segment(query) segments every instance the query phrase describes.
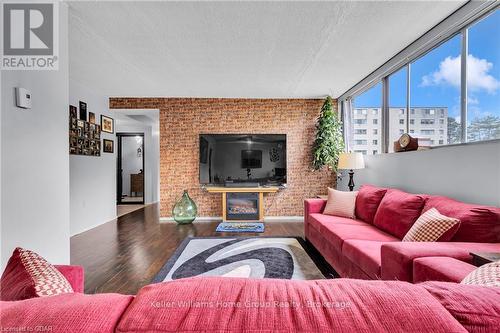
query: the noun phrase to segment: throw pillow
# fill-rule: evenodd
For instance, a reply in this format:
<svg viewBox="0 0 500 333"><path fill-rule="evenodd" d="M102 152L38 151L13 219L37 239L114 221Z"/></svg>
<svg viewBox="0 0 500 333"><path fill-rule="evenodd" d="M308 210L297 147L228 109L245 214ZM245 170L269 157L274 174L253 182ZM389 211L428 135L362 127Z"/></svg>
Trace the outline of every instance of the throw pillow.
<svg viewBox="0 0 500 333"><path fill-rule="evenodd" d="M404 237L421 214L426 199L421 195L410 194L396 189L389 189L383 198L377 210L373 224L382 230L400 239Z"/></svg>
<svg viewBox="0 0 500 333"><path fill-rule="evenodd" d="M328 199L323 214L350 218L355 219L355 209L356 197L358 193L357 191L349 192L339 191L334 189L328 188Z"/></svg>
<svg viewBox="0 0 500 333"><path fill-rule="evenodd" d="M448 217L439 213L438 209L432 208L419 217L404 237L402 241L407 242L434 242L439 240L442 241L449 241L457 231L460 224L460 220ZM444 235L447 239L442 239Z"/></svg>
<svg viewBox="0 0 500 333"><path fill-rule="evenodd" d="M492 286L496 287L500 287L500 261L496 261L479 267L467 275L461 282L461 284L472 285L486 286L488 287Z"/></svg>
<svg viewBox="0 0 500 333"><path fill-rule="evenodd" d="M362 185L358 192L359 192L356 199L355 210L356 217L361 220L368 223L372 223L379 205L387 191L387 189L373 186L369 185Z"/></svg>
<svg viewBox="0 0 500 333"><path fill-rule="evenodd" d="M37 297L49 296L73 292L71 285L63 275L52 265L43 258L34 252L17 247L8 262L0 281L0 299L3 301L13 301L27 299Z"/></svg>

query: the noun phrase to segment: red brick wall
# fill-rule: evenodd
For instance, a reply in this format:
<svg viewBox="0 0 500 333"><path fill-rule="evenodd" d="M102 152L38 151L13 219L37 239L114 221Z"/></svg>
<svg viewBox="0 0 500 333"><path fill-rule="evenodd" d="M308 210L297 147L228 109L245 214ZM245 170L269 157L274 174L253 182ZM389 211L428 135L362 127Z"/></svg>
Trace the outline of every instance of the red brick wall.
<svg viewBox="0 0 500 333"><path fill-rule="evenodd" d="M265 211L267 216L303 216L303 199L326 193L326 187L334 185L335 177L330 171L311 171L311 148L315 133L315 123L323 102L323 100L301 99L212 99L178 98L110 98L110 108L154 108L160 110L160 179L161 216L171 216L171 209L175 202L181 195L184 189L188 189L190 194L197 204L199 216L221 216L221 194L210 194L200 190L199 179L199 133L218 133L268 133L287 134L287 188L275 194L265 194Z"/></svg>

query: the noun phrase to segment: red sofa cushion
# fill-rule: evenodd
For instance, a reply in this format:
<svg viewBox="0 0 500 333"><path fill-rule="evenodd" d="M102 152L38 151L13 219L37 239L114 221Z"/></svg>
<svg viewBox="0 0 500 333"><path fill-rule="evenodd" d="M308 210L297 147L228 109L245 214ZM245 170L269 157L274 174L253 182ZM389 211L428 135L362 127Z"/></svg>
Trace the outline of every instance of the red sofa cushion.
<svg viewBox="0 0 500 333"><path fill-rule="evenodd" d="M427 257L417 258L413 260L413 282L418 283L428 281L438 281L459 283L471 272L476 268L476 266L454 258L440 256L438 257Z"/></svg>
<svg viewBox="0 0 500 333"><path fill-rule="evenodd" d="M500 288L493 287L467 286L453 283L435 282L426 282L419 285L423 287L441 303L468 331L473 333L494 332L499 332L500 328Z"/></svg>
<svg viewBox="0 0 500 333"><path fill-rule="evenodd" d="M361 240L347 240L343 243L342 254L352 262L356 264L359 268L373 279L380 279L381 263L381 246L385 242Z"/></svg>
<svg viewBox="0 0 500 333"><path fill-rule="evenodd" d="M321 231L323 230L323 226L329 224L339 224L362 225L366 225L365 222L348 218L341 217L321 214L319 213L314 213L309 215L308 221L309 225L315 228L316 230Z"/></svg>
<svg viewBox="0 0 500 333"><path fill-rule="evenodd" d="M365 222L369 223L373 223L373 221L380 203L388 189L376 187L371 185L362 185L358 192L356 199L356 204L355 211L356 217Z"/></svg>
<svg viewBox="0 0 500 333"><path fill-rule="evenodd" d="M292 280L220 278L192 278L146 286L140 290L137 296L125 313L117 328L116 332L310 332L342 332L347 330L351 332L465 332L464 328L429 294L419 286L393 281L366 281L343 279L312 281L296 281Z"/></svg>
<svg viewBox="0 0 500 333"><path fill-rule="evenodd" d="M342 252L342 246L345 240L353 239L362 240L369 240L385 242L395 242L400 240L395 237L377 228L369 224L361 225L337 224L331 223L324 224L321 232L323 236L338 252Z"/></svg>
<svg viewBox="0 0 500 333"><path fill-rule="evenodd" d="M66 293L72 293L73 290L69 282L59 270L37 254L31 251L20 248L16 248L9 260L0 280L0 300L5 301L13 301L26 299L35 297L50 296Z"/></svg>
<svg viewBox="0 0 500 333"><path fill-rule="evenodd" d="M399 190L389 189L383 198L380 204L374 219L374 225L396 237L402 239L421 214L425 201L424 196L411 194Z"/></svg>
<svg viewBox="0 0 500 333"><path fill-rule="evenodd" d="M84 293L84 270L82 266L72 265L53 265L68 281L72 287L74 292Z"/></svg>
<svg viewBox="0 0 500 333"><path fill-rule="evenodd" d="M463 203L446 197L436 196L429 196L426 201L425 205L423 209L424 212L432 208L436 208L441 214L461 220L460 227L451 240L457 242L469 242L496 243L500 242L500 208L490 207Z"/></svg>
<svg viewBox="0 0 500 333"><path fill-rule="evenodd" d="M12 327L17 327L32 328L35 333L37 327L42 328L50 328L50 332L94 333L100 333L113 332L117 324L123 313L134 297L117 294L106 294L86 295L78 293L70 293L55 296L34 298L20 301L10 302L0 302L0 320L1 326L5 328Z"/></svg>

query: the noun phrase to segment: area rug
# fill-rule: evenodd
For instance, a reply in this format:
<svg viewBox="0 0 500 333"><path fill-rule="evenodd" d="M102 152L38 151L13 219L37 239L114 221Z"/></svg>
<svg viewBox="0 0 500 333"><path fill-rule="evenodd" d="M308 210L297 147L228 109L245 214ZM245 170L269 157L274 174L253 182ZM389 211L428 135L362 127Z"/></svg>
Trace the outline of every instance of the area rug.
<svg viewBox="0 0 500 333"><path fill-rule="evenodd" d="M264 228L264 223L258 222L221 222L216 229L217 232L232 232L245 233L243 232L252 233L260 233L264 232L265 226Z"/></svg>
<svg viewBox="0 0 500 333"><path fill-rule="evenodd" d="M153 280L153 283L197 276L211 276L257 278L272 278L306 280L322 279L334 277L335 273L317 253L300 238L291 237L187 237ZM315 259L313 261L310 252Z"/></svg>

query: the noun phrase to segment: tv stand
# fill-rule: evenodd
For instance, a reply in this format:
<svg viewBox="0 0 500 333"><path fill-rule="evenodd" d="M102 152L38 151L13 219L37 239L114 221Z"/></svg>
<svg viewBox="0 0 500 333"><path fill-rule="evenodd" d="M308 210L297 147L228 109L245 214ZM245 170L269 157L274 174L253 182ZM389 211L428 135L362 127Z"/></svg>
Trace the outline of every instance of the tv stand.
<svg viewBox="0 0 500 333"><path fill-rule="evenodd" d="M205 190L210 193L222 193L222 217L224 222L254 222L258 221L263 222L264 220L264 193L276 193L281 189L278 187L229 187L205 187ZM244 220L239 219L237 220L232 219L228 220L227 207L226 205L227 201L227 193L258 193L258 219Z"/></svg>

